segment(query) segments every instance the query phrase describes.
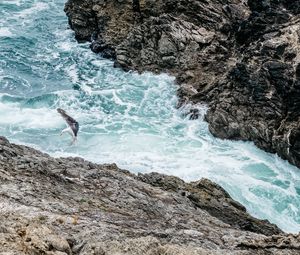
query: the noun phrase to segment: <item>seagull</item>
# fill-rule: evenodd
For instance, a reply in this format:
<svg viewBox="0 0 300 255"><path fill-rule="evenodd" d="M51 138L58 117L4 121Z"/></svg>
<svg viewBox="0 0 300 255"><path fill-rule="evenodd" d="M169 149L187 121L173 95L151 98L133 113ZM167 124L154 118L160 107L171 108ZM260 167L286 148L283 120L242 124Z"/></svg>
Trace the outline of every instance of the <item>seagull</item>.
<svg viewBox="0 0 300 255"><path fill-rule="evenodd" d="M61 115L67 123L68 127L61 131L60 136L64 133L67 132L71 135L73 139L71 145L73 145L77 140L77 136L79 129L79 123L74 119L67 114L63 109L59 108L58 107L57 112L61 114Z"/></svg>

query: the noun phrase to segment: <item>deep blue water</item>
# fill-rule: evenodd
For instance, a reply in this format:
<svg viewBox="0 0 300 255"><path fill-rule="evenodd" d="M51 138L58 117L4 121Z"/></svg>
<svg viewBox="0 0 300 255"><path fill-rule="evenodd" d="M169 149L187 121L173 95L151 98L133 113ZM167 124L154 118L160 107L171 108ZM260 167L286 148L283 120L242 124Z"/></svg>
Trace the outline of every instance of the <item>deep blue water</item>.
<svg viewBox="0 0 300 255"><path fill-rule="evenodd" d="M4 135L14 142L29 145L56 156L76 155L100 163L116 162L120 167L136 172L148 172L155 171L178 176L188 181L205 177L213 180L220 184L236 199L246 206L251 215L274 222L285 231L296 232L300 231L300 170L277 157L259 150L251 143L223 141L210 136L206 123L202 119L191 121L184 113L189 109L176 109L176 86L173 78L165 75L126 73L114 68L112 62L103 59L89 50L88 44L78 44L74 39L73 32L69 29L66 17L63 11L64 0L1 0L0 8L0 135ZM80 122L79 140L76 146L69 146L70 138L67 134L61 138L58 133L66 126L56 111L57 106L63 108ZM207 109L199 104L200 111L204 114Z"/></svg>

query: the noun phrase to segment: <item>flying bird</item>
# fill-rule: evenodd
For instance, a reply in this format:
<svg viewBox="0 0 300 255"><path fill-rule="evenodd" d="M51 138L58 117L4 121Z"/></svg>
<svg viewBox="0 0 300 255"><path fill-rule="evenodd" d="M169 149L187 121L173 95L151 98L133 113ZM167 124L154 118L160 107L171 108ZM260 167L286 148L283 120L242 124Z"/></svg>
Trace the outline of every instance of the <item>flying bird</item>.
<svg viewBox="0 0 300 255"><path fill-rule="evenodd" d="M73 118L68 115L63 109L59 108L58 107L57 112L61 114L61 115L67 123L68 127L61 131L61 135L66 132L67 132L72 136L72 140L73 139L71 144L74 144L77 140L77 136L79 129L79 123Z"/></svg>

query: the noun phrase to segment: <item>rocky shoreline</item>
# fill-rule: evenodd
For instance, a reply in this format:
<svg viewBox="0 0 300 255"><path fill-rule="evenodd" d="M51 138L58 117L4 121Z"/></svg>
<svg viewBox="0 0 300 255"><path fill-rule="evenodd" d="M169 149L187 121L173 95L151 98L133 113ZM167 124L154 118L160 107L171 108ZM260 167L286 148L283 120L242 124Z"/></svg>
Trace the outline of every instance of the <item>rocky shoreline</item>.
<svg viewBox="0 0 300 255"><path fill-rule="evenodd" d="M91 41L91 49L107 58L114 59L116 67L120 67L126 70L151 71L158 73L167 72L175 76L180 88L178 92L182 104L189 102L197 103L206 102L209 107L206 117L211 133L220 138L229 139L250 140L266 151L275 153L300 168L300 59L300 5L298 1L284 0L272 1L262 0L207 0L203 1L193 0L188 1L178 0L157 1L149 0L115 0L111 1L101 0L68 0L65 9L70 25L79 41ZM198 113L194 112L194 118Z"/></svg>
<svg viewBox="0 0 300 255"><path fill-rule="evenodd" d="M12 144L5 137L0 137L0 254L10 255L17 254L40 254L57 255L72 254L89 255L146 254L150 255L167 254L208 254L292 254L300 254L300 235L285 234L280 229L266 221L255 219L247 213L244 207L232 199L220 186L206 179L190 183L186 183L178 178L155 173L135 175L114 165L98 165L79 158L53 158L46 154L25 146Z"/></svg>

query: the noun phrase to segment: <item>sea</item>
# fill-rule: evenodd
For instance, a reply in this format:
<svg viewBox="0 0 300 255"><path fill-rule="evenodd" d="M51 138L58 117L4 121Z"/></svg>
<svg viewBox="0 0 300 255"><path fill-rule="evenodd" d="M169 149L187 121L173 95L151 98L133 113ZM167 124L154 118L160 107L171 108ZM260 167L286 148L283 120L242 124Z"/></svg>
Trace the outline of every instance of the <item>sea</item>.
<svg viewBox="0 0 300 255"><path fill-rule="evenodd" d="M187 105L178 109L177 87L174 77L164 74L158 75L148 72L141 74L134 72L126 72L113 67L113 62L91 52L88 43L78 43L74 38L74 32L69 28L67 18L63 10L65 0L0 0L0 135L6 137L12 142L30 146L56 157L79 156L96 163L116 163L120 168L127 169L134 173L142 173L157 172L177 176L187 181L195 181L203 178L207 178L219 184L236 200L243 204L251 215L261 219L266 219L277 225L286 232L296 233L300 231L300 169L281 159L277 155L267 153L259 149L251 142L223 140L213 137L208 130L208 125L203 118L208 107L204 105L197 105L201 118L191 121L188 114L191 106ZM62 108L79 122L80 128L77 144L70 146L71 137L67 134L60 136L60 131L66 127L65 122L57 112L56 108Z"/></svg>

